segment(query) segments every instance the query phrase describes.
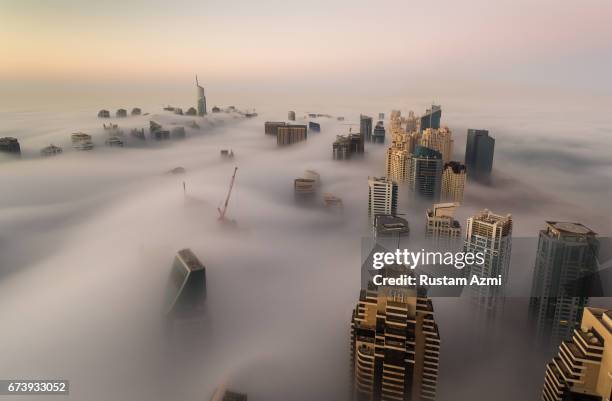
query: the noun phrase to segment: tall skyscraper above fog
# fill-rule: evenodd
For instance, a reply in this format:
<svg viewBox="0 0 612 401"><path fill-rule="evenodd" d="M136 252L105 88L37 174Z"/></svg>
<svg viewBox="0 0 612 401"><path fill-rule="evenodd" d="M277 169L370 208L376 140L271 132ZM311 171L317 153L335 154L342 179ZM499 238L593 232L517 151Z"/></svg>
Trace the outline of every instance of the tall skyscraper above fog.
<svg viewBox="0 0 612 401"><path fill-rule="evenodd" d="M351 351L353 391L354 399L360 401L423 400L435 400L440 348L440 339L438 329L433 316L433 306L430 299L418 293L416 289L397 287L381 287L377 292L362 290L358 303L353 312L351 324Z"/></svg>
<svg viewBox="0 0 612 401"><path fill-rule="evenodd" d="M492 170L495 143L495 139L489 135L488 130L468 129L465 156L465 164L467 167L471 178L478 179L487 178L490 174Z"/></svg>
<svg viewBox="0 0 612 401"><path fill-rule="evenodd" d="M378 121L373 131L371 139L372 143L376 143L383 144L385 141L385 136L386 130L385 130L383 121Z"/></svg>
<svg viewBox="0 0 612 401"><path fill-rule="evenodd" d="M296 117L296 115L295 111L289 111L288 114L288 120L293 121L295 121Z"/></svg>
<svg viewBox="0 0 612 401"><path fill-rule="evenodd" d="M463 202L466 176L466 166L456 161L452 161L445 164L443 170L442 179L441 200L461 203Z"/></svg>
<svg viewBox="0 0 612 401"><path fill-rule="evenodd" d="M433 105L426 110L425 114L420 117L420 121L419 130L421 132L428 128L439 129L440 125L442 111L440 105Z"/></svg>
<svg viewBox="0 0 612 401"><path fill-rule="evenodd" d="M513 222L510 214L504 215L495 214L486 209L476 215L468 218L464 243L464 252L484 253L484 261L482 265L474 264L465 268L467 274L483 278L496 278L501 276L503 286L474 286L470 288L473 299L477 305L479 312L483 312L488 317L494 317L498 310L502 308L505 288L509 275Z"/></svg>
<svg viewBox="0 0 612 401"><path fill-rule="evenodd" d="M580 322L584 308L587 302L586 294L581 294L579 279L597 271L597 256L599 245L594 232L580 223L546 221L546 229L540 231L533 277L529 311L530 321L534 324L536 332L536 338L539 344L554 347L558 346L562 340L568 339Z"/></svg>
<svg viewBox="0 0 612 401"><path fill-rule="evenodd" d="M612 311L598 308L585 308L580 327L573 330L573 338L562 342L559 348L559 352L547 366L546 370L541 401L607 401L611 399L612 391Z"/></svg>
<svg viewBox="0 0 612 401"><path fill-rule="evenodd" d="M442 168L443 164L441 155L438 151L417 145L412 155L408 160L407 177L407 181L409 188L413 194L421 198L435 202L439 201L441 188L442 174Z"/></svg>
<svg viewBox="0 0 612 401"><path fill-rule="evenodd" d="M398 187L397 183L384 177L368 177L368 184L369 189L368 198L368 215L373 224L375 216L380 214L385 215L397 215L398 195Z"/></svg>
<svg viewBox="0 0 612 401"><path fill-rule="evenodd" d="M360 133L364 136L364 140L368 142L372 141L372 134L373 126L372 128L373 121L372 117L367 116L363 115L360 115Z"/></svg>
<svg viewBox="0 0 612 401"><path fill-rule="evenodd" d="M403 183L407 181L408 175L408 161L411 156L410 152L407 150L397 149L392 146L387 149L386 156L386 170L387 178L395 181L399 183Z"/></svg>
<svg viewBox="0 0 612 401"><path fill-rule="evenodd" d="M419 141L420 145L437 151L441 153L443 162L446 163L450 161L453 153L453 147L454 143L450 129L447 127L442 127L438 129L426 128L420 136Z"/></svg>
<svg viewBox="0 0 612 401"><path fill-rule="evenodd" d="M200 86L198 81L197 74L196 76L197 98L197 104L198 116L203 116L207 114L207 108L204 87Z"/></svg>

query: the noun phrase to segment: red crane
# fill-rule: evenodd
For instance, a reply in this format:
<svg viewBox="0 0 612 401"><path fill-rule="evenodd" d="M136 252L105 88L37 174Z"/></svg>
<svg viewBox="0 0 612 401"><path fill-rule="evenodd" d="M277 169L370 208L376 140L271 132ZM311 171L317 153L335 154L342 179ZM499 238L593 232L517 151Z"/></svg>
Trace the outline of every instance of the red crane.
<svg viewBox="0 0 612 401"><path fill-rule="evenodd" d="M222 221L226 221L226 213L231 194L235 179L237 170L238 170L238 167L235 167L234 172L232 176L227 196L222 210L219 206L218 210L219 214L219 218L218 219Z"/></svg>

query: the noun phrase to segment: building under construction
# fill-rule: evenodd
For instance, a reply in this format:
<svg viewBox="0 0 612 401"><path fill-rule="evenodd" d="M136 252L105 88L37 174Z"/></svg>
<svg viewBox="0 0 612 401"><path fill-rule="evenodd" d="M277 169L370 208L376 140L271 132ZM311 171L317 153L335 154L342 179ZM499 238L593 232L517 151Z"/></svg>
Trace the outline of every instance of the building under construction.
<svg viewBox="0 0 612 401"><path fill-rule="evenodd" d="M364 144L363 135L359 133L351 133L347 135L337 135L336 140L332 145L333 159L336 160L345 160L349 159L355 155L359 154L363 154L364 150Z"/></svg>

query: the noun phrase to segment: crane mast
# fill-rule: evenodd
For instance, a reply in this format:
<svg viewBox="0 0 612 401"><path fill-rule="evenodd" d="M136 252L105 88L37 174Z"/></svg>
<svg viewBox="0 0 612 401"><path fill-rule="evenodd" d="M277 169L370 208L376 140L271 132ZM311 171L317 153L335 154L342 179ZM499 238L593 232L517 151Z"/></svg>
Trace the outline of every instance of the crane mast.
<svg viewBox="0 0 612 401"><path fill-rule="evenodd" d="M230 184L227 196L224 204L223 209L219 208L218 207L219 216L219 220L225 220L226 218L225 216L233 187L238 167L235 167L230 183Z"/></svg>

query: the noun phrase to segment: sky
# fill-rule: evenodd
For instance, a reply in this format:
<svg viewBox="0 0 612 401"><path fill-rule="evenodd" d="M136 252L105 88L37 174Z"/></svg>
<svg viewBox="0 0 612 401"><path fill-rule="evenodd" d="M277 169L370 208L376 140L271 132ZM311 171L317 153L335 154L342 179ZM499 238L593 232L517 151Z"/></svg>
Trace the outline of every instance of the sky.
<svg viewBox="0 0 612 401"><path fill-rule="evenodd" d="M503 88L538 89L608 95L612 94L612 83L605 74L612 68L612 29L609 25L612 4L605 0L571 1L567 0L513 1L410 1L388 0L379 1L317 0L301 3L276 0L226 2L217 0L193 1L71 1L1 0L0 8L0 50L4 58L0 66L0 85L11 91L61 87L172 85L191 80L196 72L209 87L322 89L403 91L425 89L430 91L487 90Z"/></svg>

